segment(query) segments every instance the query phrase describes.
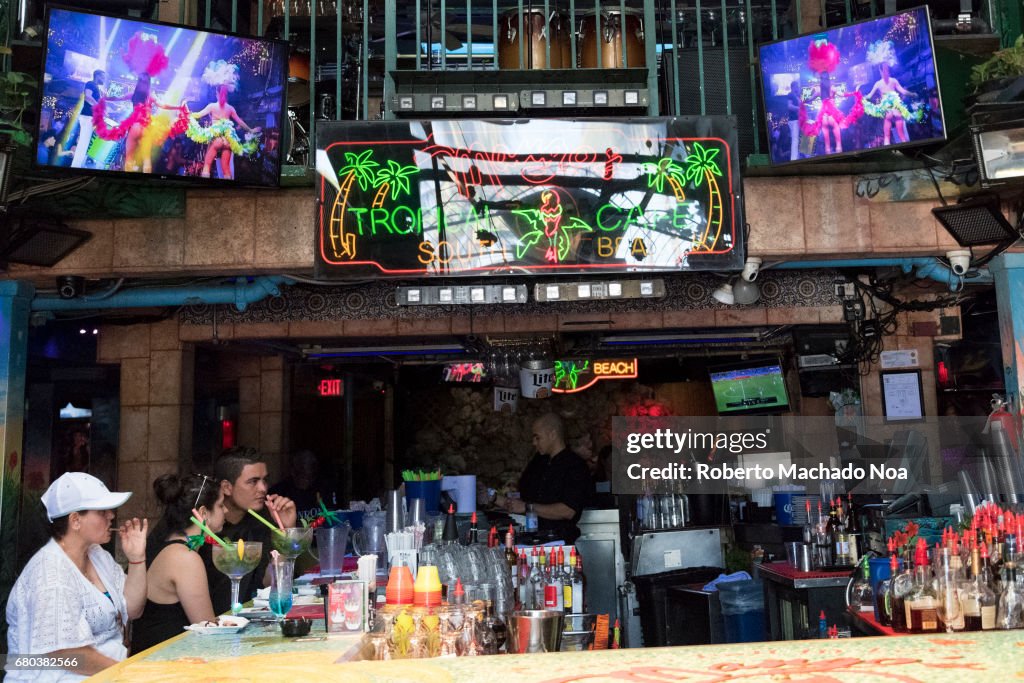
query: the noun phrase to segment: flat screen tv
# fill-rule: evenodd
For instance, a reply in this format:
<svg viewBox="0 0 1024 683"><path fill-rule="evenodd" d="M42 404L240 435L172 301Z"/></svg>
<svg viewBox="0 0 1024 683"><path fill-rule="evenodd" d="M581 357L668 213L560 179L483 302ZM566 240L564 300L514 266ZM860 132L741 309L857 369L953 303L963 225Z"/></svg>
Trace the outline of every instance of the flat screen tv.
<svg viewBox="0 0 1024 683"><path fill-rule="evenodd" d="M710 367L709 373L717 410L720 415L771 413L783 412L789 408L789 402L782 365L778 358L765 358L741 363Z"/></svg>
<svg viewBox="0 0 1024 683"><path fill-rule="evenodd" d="M771 162L781 164L945 140L945 134L928 7L919 7L899 13L760 46L760 66Z"/></svg>
<svg viewBox="0 0 1024 683"><path fill-rule="evenodd" d="M44 52L36 165L63 171L186 178L215 185L278 186L280 174L287 66L287 43L60 8L49 8Z"/></svg>

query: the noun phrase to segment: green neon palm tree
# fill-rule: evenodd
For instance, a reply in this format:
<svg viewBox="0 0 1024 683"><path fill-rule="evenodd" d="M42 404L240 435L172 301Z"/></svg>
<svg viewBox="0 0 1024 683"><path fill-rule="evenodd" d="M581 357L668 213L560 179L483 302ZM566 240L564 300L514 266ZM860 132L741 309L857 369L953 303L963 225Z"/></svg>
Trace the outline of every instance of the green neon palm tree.
<svg viewBox="0 0 1024 683"><path fill-rule="evenodd" d="M378 170L373 182L378 189L373 201L372 208L380 208L389 195L397 198L403 194L410 195L411 187L409 178L417 173L419 169L412 165L402 165L393 160L388 159L386 167Z"/></svg>
<svg viewBox="0 0 1024 683"><path fill-rule="evenodd" d="M642 173L647 174L647 182L648 188L653 188L659 193L663 193L665 183L668 183L677 201L681 202L685 201L685 195L683 189L685 182L685 170L669 158L664 158L655 163L644 163L641 168Z"/></svg>
<svg viewBox="0 0 1024 683"><path fill-rule="evenodd" d="M693 147L686 160L685 181L693 183L695 187L700 187L702 182L706 181L709 189L709 202L705 230L699 241L694 245L693 251L710 251L718 241L721 232L723 211L721 191L716 178L723 175L715 159L721 150L717 148L706 148L698 142L694 142ZM709 241L709 236L713 227L715 231L714 238Z"/></svg>

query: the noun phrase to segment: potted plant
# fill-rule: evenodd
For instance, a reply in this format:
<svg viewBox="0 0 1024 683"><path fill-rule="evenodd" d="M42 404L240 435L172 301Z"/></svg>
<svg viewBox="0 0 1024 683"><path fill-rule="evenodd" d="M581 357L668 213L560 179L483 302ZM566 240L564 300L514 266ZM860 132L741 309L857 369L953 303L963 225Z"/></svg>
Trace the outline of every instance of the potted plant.
<svg viewBox="0 0 1024 683"><path fill-rule="evenodd" d="M974 87L975 93L974 97L977 102L994 101L1003 90L1020 79L1024 74L1024 35L1018 37L1012 46L996 51L987 61L973 67L969 83Z"/></svg>
<svg viewBox="0 0 1024 683"><path fill-rule="evenodd" d="M25 113L33 104L37 81L26 73L11 71L0 74L0 135L6 135L15 143L21 146L30 147L32 142L32 134L25 126L24 117Z"/></svg>

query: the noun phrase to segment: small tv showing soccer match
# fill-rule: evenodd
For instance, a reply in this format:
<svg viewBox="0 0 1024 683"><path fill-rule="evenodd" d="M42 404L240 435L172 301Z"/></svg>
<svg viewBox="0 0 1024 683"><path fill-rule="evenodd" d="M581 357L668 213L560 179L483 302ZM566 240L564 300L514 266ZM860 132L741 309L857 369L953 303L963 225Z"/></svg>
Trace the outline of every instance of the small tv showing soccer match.
<svg viewBox="0 0 1024 683"><path fill-rule="evenodd" d="M127 174L185 178L216 185L275 186L279 185L287 67L287 43L60 8L48 9L46 40L44 53L36 165L67 170L71 172Z"/></svg>
<svg viewBox="0 0 1024 683"><path fill-rule="evenodd" d="M708 369L717 410L720 415L735 414L777 413L788 409L789 402L782 365L778 358L766 358L729 365L715 366Z"/></svg>
<svg viewBox="0 0 1024 683"><path fill-rule="evenodd" d="M928 7L919 7L895 14L759 46L760 64L771 163L781 164L945 140L945 132Z"/></svg>

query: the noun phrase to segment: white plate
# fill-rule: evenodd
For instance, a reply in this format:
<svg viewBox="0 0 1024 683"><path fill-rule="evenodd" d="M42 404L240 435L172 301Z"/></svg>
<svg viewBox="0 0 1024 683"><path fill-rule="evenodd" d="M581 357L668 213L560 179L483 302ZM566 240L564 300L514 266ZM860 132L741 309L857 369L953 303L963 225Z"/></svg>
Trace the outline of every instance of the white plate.
<svg viewBox="0 0 1024 683"><path fill-rule="evenodd" d="M249 622L249 620L238 616L220 616L217 621L222 625L214 626L204 626L197 624L186 626L184 630L189 630L201 635L226 634L232 634L241 631Z"/></svg>

